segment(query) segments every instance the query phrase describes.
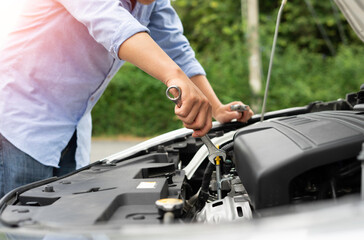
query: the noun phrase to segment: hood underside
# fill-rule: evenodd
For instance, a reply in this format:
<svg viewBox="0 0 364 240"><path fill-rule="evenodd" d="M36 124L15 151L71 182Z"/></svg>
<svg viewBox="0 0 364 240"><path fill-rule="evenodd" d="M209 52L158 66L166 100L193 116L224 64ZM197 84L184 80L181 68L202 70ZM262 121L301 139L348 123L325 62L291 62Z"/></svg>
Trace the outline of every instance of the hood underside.
<svg viewBox="0 0 364 240"><path fill-rule="evenodd" d="M364 0L335 0L335 2L342 12L349 23L360 39L364 42Z"/></svg>

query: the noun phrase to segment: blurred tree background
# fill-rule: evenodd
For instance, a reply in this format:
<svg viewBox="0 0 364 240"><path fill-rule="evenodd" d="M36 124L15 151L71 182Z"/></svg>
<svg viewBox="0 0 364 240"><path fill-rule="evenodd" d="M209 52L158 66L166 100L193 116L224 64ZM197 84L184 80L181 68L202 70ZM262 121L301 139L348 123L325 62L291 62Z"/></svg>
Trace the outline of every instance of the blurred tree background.
<svg viewBox="0 0 364 240"><path fill-rule="evenodd" d="M332 0L323 1L301 0L289 0L284 10L280 26L267 106L268 111L297 106L302 106L316 100L327 101L345 97L346 93L357 91L364 80L364 45L354 33ZM241 9L241 1L195 0L196 1L176 0L172 2L183 23L185 33L196 53L197 58L205 68L209 80L220 100L225 103L235 100L241 100L248 104L257 97L263 97L264 88L259 96L253 96L249 87L248 60L249 55L246 40L247 34L245 21ZM127 62L114 78L92 112L94 135L117 135L124 134L138 136L152 136L181 127L181 123L174 115L174 105L164 95L166 87L160 82L154 79ZM261 72L264 86L266 77L276 18L281 1L259 1L259 20L260 48L262 64Z"/></svg>

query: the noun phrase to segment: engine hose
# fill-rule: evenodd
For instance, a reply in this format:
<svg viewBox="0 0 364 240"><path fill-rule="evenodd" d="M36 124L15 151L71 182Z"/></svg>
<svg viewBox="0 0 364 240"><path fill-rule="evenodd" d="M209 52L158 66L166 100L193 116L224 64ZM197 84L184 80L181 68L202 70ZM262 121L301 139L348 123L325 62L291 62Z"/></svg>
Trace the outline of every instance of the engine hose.
<svg viewBox="0 0 364 240"><path fill-rule="evenodd" d="M202 182L200 192L198 198L199 201L198 201L197 205L201 205L196 207L200 210L203 207L209 196L209 185L211 180L212 174L215 168L215 166L209 161L207 166L204 172L203 179L202 177ZM226 152L233 147L234 143L235 142L231 142L220 148Z"/></svg>
<svg viewBox="0 0 364 240"><path fill-rule="evenodd" d="M201 188L198 199L200 200L198 201L204 203L208 199L209 193L209 185L211 180L212 174L215 168L215 166L210 162L209 161L204 173L202 181Z"/></svg>

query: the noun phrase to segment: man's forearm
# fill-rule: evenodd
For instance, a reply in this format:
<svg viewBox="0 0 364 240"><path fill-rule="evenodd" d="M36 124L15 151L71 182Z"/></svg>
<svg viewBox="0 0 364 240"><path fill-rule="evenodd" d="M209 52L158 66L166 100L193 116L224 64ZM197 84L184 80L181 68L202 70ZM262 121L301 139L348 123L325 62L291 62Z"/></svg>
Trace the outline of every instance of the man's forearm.
<svg viewBox="0 0 364 240"><path fill-rule="evenodd" d="M212 112L213 116L215 115L214 110L215 110L222 105L220 101L216 95L207 78L203 75L197 75L190 78L195 85L199 88L208 99L210 104L212 107Z"/></svg>
<svg viewBox="0 0 364 240"><path fill-rule="evenodd" d="M143 32L134 35L120 45L118 56L120 58L129 62L135 65L150 75L163 82L166 86L177 85L182 90L181 105L175 108L175 113L183 123L185 127L194 130L193 137L200 137L206 134L210 130L212 125L211 120L211 108L208 99L202 92L187 76L179 67L154 41L147 33Z"/></svg>
<svg viewBox="0 0 364 240"><path fill-rule="evenodd" d="M133 64L147 73L152 76L161 81L168 86L169 80L177 78L186 78L186 77L182 70L178 66L153 40L148 33L142 32L134 35L128 39L120 46L119 51L119 58L129 62Z"/></svg>

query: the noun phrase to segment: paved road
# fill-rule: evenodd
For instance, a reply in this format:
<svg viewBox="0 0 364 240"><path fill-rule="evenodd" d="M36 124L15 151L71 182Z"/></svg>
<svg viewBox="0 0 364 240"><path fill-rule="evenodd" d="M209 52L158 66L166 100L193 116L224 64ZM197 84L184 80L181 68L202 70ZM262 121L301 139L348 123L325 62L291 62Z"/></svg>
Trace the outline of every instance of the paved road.
<svg viewBox="0 0 364 240"><path fill-rule="evenodd" d="M137 144L143 141L144 140L134 140L136 139L128 140L110 140L96 139L92 139L91 148L91 162L93 162L99 160L128 148Z"/></svg>

